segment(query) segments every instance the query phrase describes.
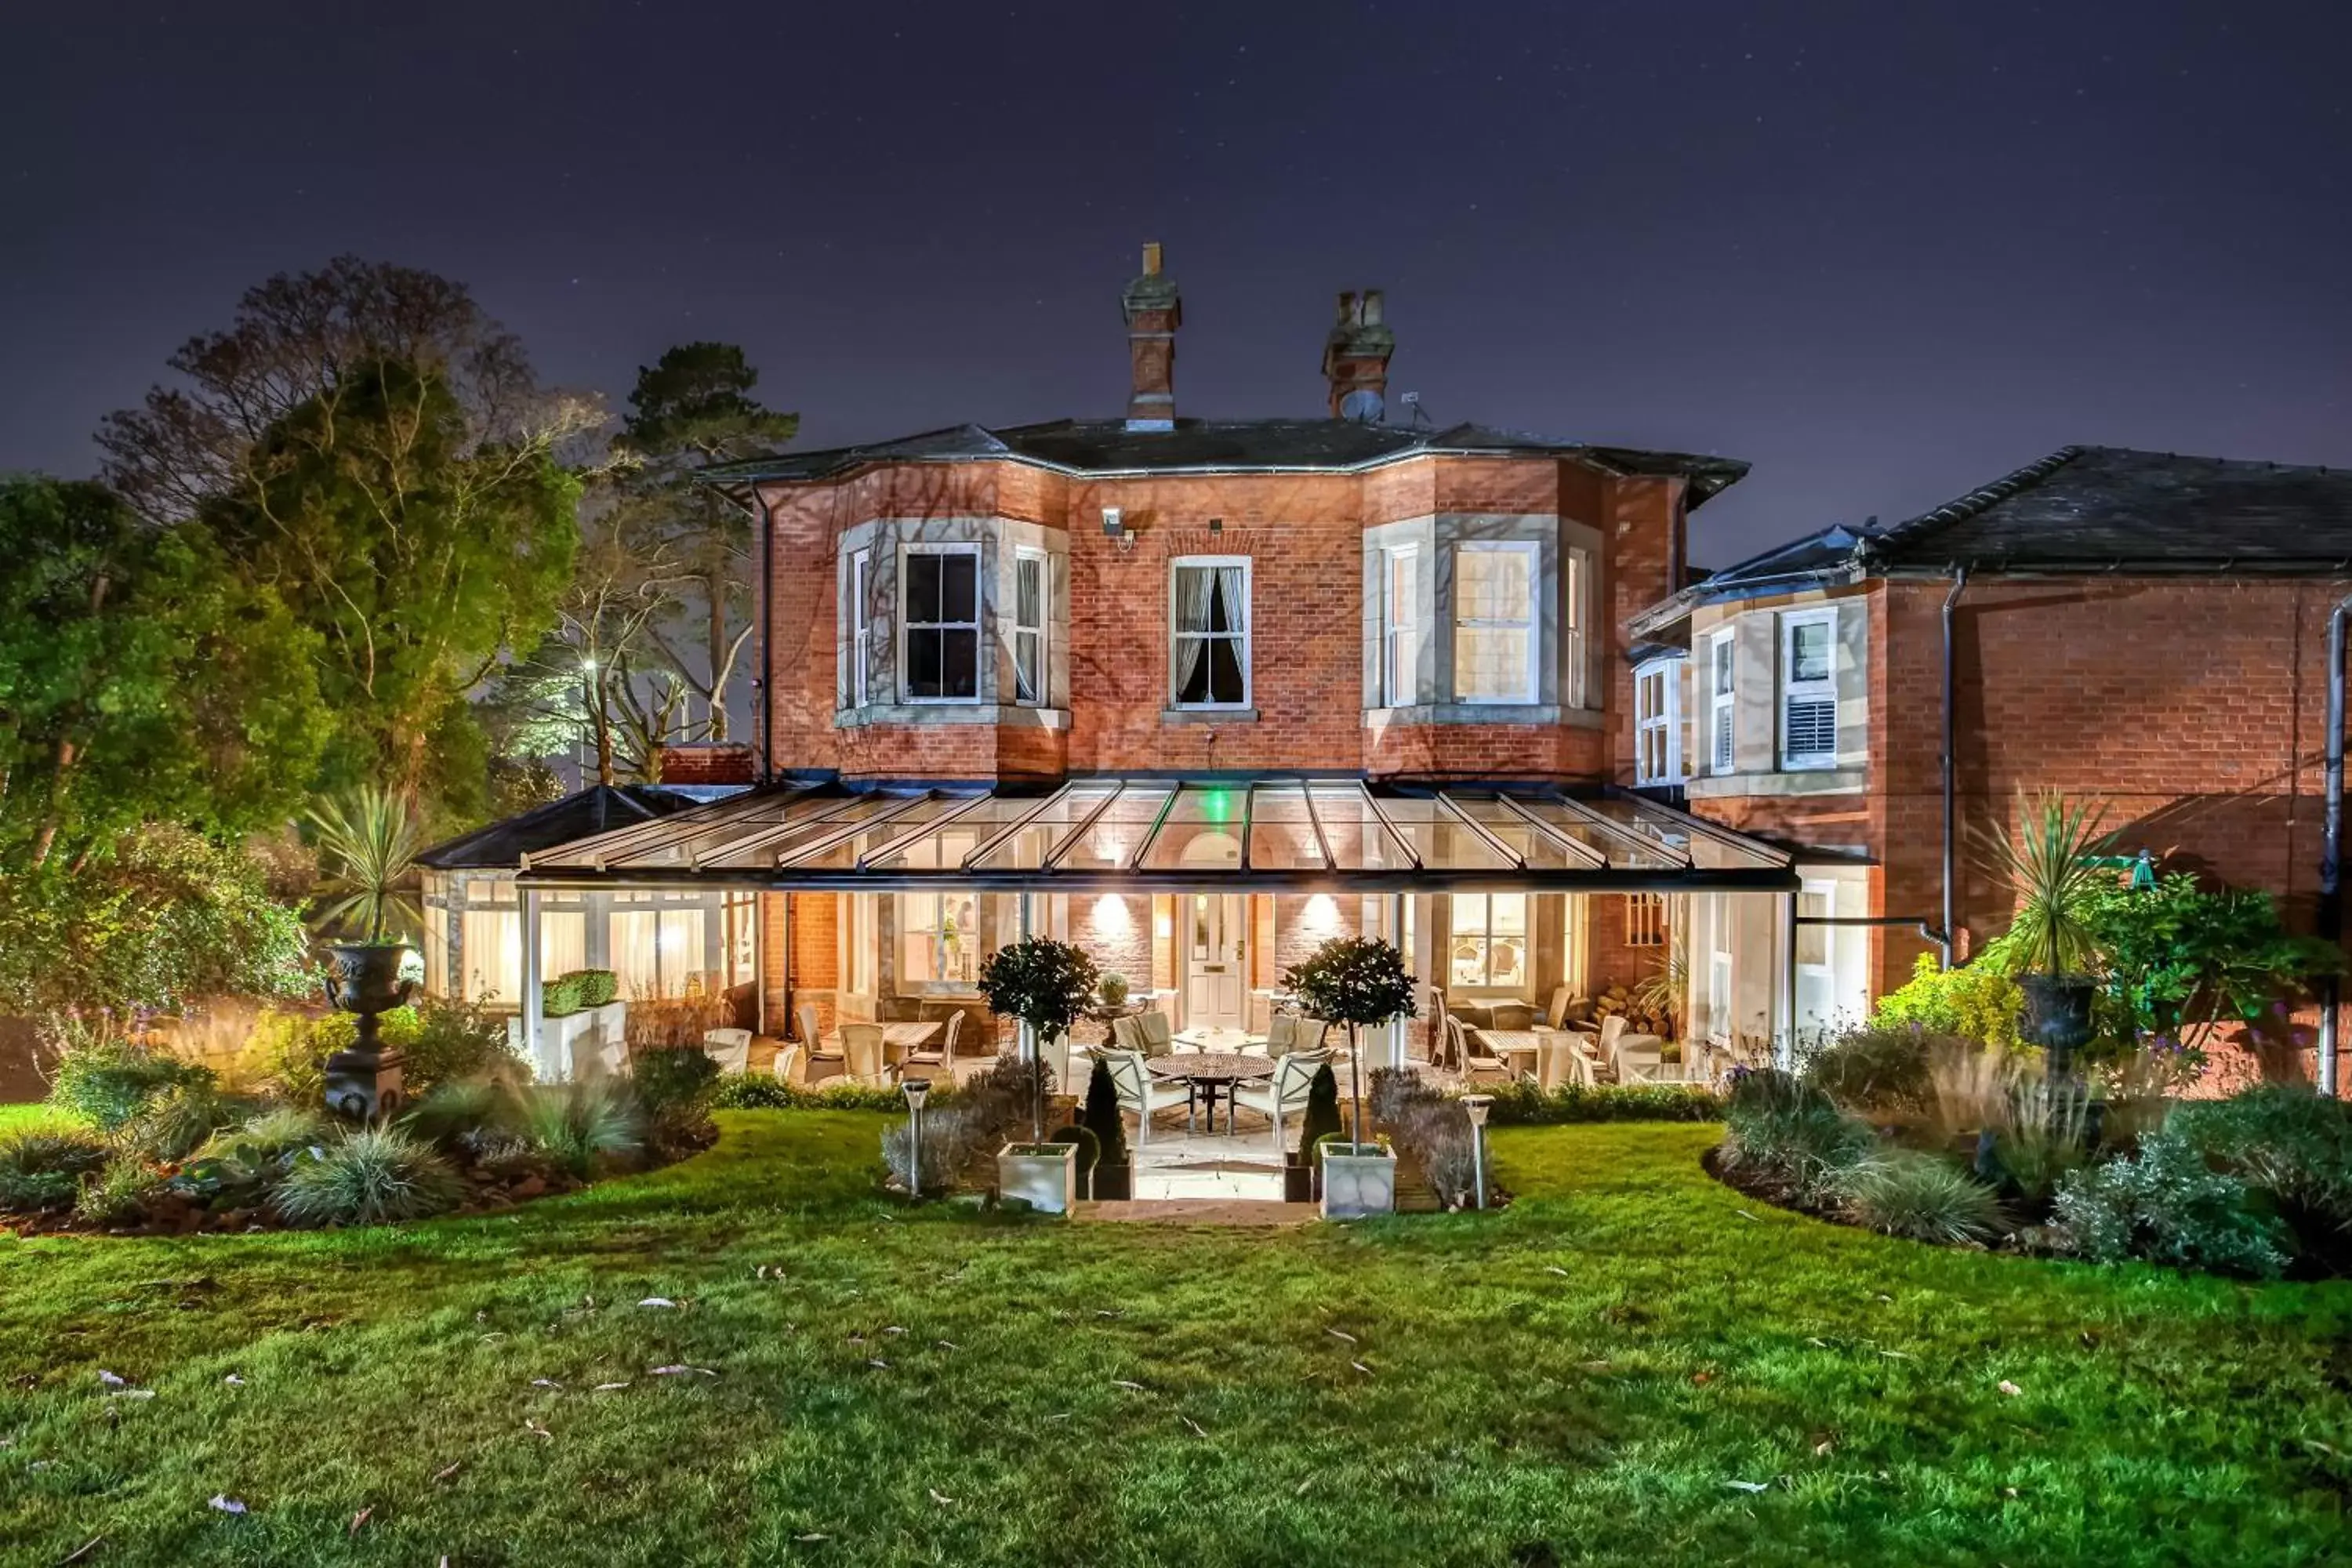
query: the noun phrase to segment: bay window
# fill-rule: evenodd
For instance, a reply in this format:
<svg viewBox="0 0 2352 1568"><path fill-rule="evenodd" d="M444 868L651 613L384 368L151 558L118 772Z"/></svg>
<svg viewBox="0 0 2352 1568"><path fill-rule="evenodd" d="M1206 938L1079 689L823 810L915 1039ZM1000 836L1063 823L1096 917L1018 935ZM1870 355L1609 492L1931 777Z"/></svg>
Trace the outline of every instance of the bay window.
<svg viewBox="0 0 2352 1568"><path fill-rule="evenodd" d="M1179 708L1246 708L1250 693L1249 562L1244 557L1202 557L1176 560L1171 569L1171 685L1173 704Z"/></svg>
<svg viewBox="0 0 2352 1568"><path fill-rule="evenodd" d="M1047 556L1041 551L1024 548L1014 552L1013 626L1012 643L1016 703L1039 707L1045 702L1046 679Z"/></svg>
<svg viewBox="0 0 2352 1568"><path fill-rule="evenodd" d="M1681 661L1664 659L1640 666L1635 672L1636 784L1666 785L1680 782L1679 689Z"/></svg>
<svg viewBox="0 0 2352 1568"><path fill-rule="evenodd" d="M1531 704L1537 697L1538 545L1529 541L1465 541L1456 544L1454 558L1454 700L1461 703Z"/></svg>
<svg viewBox="0 0 2352 1568"><path fill-rule="evenodd" d="M1382 555L1381 612L1381 700L1386 707L1404 707L1417 702L1417 679L1420 637L1418 601L1420 551L1408 544L1385 550Z"/></svg>

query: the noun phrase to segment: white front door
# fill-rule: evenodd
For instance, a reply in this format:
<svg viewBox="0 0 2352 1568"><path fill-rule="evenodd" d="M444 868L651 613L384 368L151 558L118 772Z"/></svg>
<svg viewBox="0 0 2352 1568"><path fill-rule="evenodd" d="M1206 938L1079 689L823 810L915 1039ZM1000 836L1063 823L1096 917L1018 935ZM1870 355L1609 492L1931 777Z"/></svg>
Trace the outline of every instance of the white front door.
<svg viewBox="0 0 2352 1568"><path fill-rule="evenodd" d="M1243 1028L1247 994L1245 955L1247 902L1243 896L1194 893L1179 899L1184 924L1181 945L1185 957L1184 1027L1194 1029L1207 1027Z"/></svg>

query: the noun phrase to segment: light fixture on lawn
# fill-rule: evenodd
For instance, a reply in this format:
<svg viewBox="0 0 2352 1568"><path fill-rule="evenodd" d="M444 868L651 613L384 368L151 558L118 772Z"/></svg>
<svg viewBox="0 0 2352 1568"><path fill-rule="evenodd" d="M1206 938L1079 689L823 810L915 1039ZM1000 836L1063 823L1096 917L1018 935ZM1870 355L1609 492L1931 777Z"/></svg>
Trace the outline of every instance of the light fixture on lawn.
<svg viewBox="0 0 2352 1568"><path fill-rule="evenodd" d="M1493 1102L1492 1096L1479 1094L1465 1095L1461 1102L1471 1124L1473 1139L1474 1170L1474 1194L1475 1207L1482 1209L1486 1206L1486 1187L1483 1166L1484 1129Z"/></svg>
<svg viewBox="0 0 2352 1568"><path fill-rule="evenodd" d="M921 1113L931 1085L925 1078L909 1078L902 1080L901 1089L910 1110L909 1174L909 1194L912 1199L920 1200L919 1169Z"/></svg>

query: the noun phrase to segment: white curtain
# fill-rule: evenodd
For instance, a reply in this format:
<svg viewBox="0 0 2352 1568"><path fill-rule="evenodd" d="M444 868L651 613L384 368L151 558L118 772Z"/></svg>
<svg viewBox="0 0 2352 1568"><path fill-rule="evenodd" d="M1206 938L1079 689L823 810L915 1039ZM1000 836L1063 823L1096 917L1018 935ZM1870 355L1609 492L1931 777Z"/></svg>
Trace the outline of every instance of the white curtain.
<svg viewBox="0 0 2352 1568"><path fill-rule="evenodd" d="M1215 568L1216 588L1223 613L1223 629L1238 637L1244 625L1243 586L1244 572L1242 566L1233 565Z"/></svg>
<svg viewBox="0 0 2352 1568"><path fill-rule="evenodd" d="M1179 569L1177 584L1177 628L1180 634L1205 633L1210 626L1212 597L1218 588L1219 569L1187 567ZM1180 694L1189 691L1206 655L1207 639L1200 636L1179 636L1175 650L1176 667L1174 690Z"/></svg>

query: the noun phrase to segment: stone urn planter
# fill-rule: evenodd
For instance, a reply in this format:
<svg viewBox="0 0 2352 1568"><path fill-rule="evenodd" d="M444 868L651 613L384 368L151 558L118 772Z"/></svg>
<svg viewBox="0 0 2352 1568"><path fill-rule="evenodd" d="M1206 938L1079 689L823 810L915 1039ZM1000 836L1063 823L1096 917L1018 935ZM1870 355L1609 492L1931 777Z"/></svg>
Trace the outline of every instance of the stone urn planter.
<svg viewBox="0 0 2352 1568"><path fill-rule="evenodd" d="M356 1016L356 1040L351 1049L331 1054L325 1064L325 1100L330 1111L357 1121L372 1121L395 1114L404 1106L400 1053L383 1051L380 1038L380 1015L406 1004L415 983L400 978L400 970L411 950L405 943L329 943L326 995L335 1008Z"/></svg>
<svg viewBox="0 0 2352 1568"><path fill-rule="evenodd" d="M2094 1030L2092 1015L2097 983L2070 975L2030 973L2019 976L2018 983L2025 996L2020 1031L2026 1042L2045 1049L2053 1077L2063 1077L2070 1070L2073 1053L2091 1041Z"/></svg>
<svg viewBox="0 0 2352 1568"><path fill-rule="evenodd" d="M998 1155L998 1186L1002 1200L1022 1199L1042 1213L1067 1213L1076 1199L1077 1149L1074 1143L1007 1143Z"/></svg>
<svg viewBox="0 0 2352 1568"><path fill-rule="evenodd" d="M1325 1219L1350 1219L1393 1213L1395 1205L1395 1158L1391 1152L1377 1144L1347 1144L1335 1142L1323 1143L1321 1215Z"/></svg>

